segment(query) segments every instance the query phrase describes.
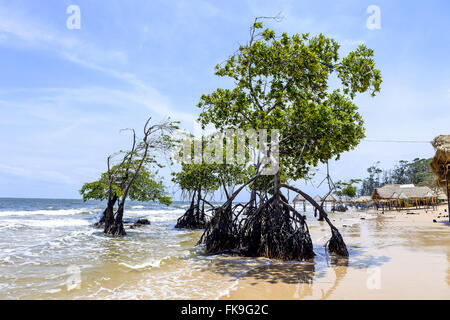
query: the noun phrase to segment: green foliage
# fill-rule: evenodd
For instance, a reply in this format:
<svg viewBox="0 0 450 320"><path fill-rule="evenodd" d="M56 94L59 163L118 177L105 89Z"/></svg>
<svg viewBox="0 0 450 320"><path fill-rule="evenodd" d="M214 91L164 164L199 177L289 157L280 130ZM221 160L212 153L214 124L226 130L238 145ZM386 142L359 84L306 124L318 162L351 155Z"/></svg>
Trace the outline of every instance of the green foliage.
<svg viewBox="0 0 450 320"><path fill-rule="evenodd" d="M379 162L368 168L369 177L363 180L359 193L362 195L372 195L374 189L380 187L385 184L405 184L426 185L433 189L437 186L434 185L434 176L429 167L430 159L425 159L417 158L411 161L400 160L396 166L392 169L384 170L379 167Z"/></svg>
<svg viewBox="0 0 450 320"><path fill-rule="evenodd" d="M334 194L341 198L343 197L348 198L352 198L356 197L357 193L357 188L356 184L360 183L362 181L358 179L352 179L348 182L338 181L336 184L336 192L335 190Z"/></svg>
<svg viewBox="0 0 450 320"><path fill-rule="evenodd" d="M98 180L93 182L87 183L85 183L79 191L83 198L83 201L87 201L91 199L95 200L99 200L102 201L107 199L108 195L107 196L108 188L108 181L106 177L105 179L105 174L102 174L102 177Z"/></svg>
<svg viewBox="0 0 450 320"><path fill-rule="evenodd" d="M214 170L217 178L223 186L228 188L232 188L236 185L244 183L248 177L248 170L243 166L232 164L227 164L217 164Z"/></svg>
<svg viewBox="0 0 450 320"><path fill-rule="evenodd" d="M172 181L180 186L183 191L189 192L197 191L199 188L206 193L214 191L218 189L220 185L220 181L215 173L216 165L212 164L207 164L203 163L197 164L188 164L186 163L182 165L181 171L176 173L172 173L173 177Z"/></svg>
<svg viewBox="0 0 450 320"><path fill-rule="evenodd" d="M262 22L256 22L253 28L253 34L249 43L242 47L223 64L216 67L216 75L231 78L236 85L229 89L219 88L210 94L203 95L198 105L202 110L199 119L203 126L211 124L220 129L236 128L247 129L280 129L282 140L280 147L280 165L284 170L286 177L296 179L308 177L311 168L332 158L339 158L340 153L353 149L364 136L363 121L356 106L352 101L356 94L368 91L374 96L380 89L381 80L380 71L376 69L373 57L373 51L362 45L340 61L338 56L339 45L336 41L321 35L312 38L307 34L289 36L285 33L277 38L274 31L267 29L258 36L255 31L263 28ZM335 71L342 84L342 89L330 90L328 82L330 75Z"/></svg>
<svg viewBox="0 0 450 320"><path fill-rule="evenodd" d="M131 200L146 202L147 201L156 201L168 205L172 203L171 199L168 195L162 181L157 177L157 173L152 173L146 167L142 167L129 191L128 198ZM106 200L108 196L109 185L108 180L108 173L102 173L101 178L96 181L84 184L80 191L84 201L91 199L96 200ZM133 168L130 169L127 175L125 166L115 165L111 171L116 173L112 177L112 197L116 196L121 197L124 193L123 187L133 170ZM136 163L134 169L136 169Z"/></svg>
<svg viewBox="0 0 450 320"><path fill-rule="evenodd" d="M272 195L274 194L274 176L272 175L265 175L257 178L254 183L251 184L249 188L251 190L256 190L256 192L261 193L266 193ZM280 182L282 183L286 183L288 179L287 178L283 170L281 170L280 175ZM255 176L256 173L254 167L250 167L250 168L247 173L249 179L254 176Z"/></svg>

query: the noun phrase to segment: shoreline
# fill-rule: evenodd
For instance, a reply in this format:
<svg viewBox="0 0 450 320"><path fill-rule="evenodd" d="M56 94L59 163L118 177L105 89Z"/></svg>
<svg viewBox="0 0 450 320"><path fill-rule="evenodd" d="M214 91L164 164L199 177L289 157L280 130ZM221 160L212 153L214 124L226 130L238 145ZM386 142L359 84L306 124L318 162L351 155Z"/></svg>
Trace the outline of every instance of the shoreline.
<svg viewBox="0 0 450 320"><path fill-rule="evenodd" d="M284 263L259 266L247 272L238 279L236 284L227 294L222 296L222 300L247 299L266 299L270 300L301 299L389 299L450 299L450 227L445 206L439 206L437 211L423 209L413 210L414 214L407 214L408 210L402 212L394 211L359 210L351 213L340 213L330 214L331 218L341 232L349 248L350 254L348 260L327 255L316 246L316 257L311 261L288 264ZM311 233L314 243L318 239L322 241L324 228L312 226Z"/></svg>
<svg viewBox="0 0 450 320"><path fill-rule="evenodd" d="M58 204L51 202L42 204L33 211L2 211L2 224L0 266L2 267L0 295L6 299L164 299L172 300L261 299L282 299L450 299L450 225L446 221L445 204L437 210L411 210L414 214L407 212L366 210L329 213L329 218L340 231L349 249L349 259L328 255L324 247L331 235L328 224L317 221L309 207L305 213L316 255L314 259L304 262L275 260L226 255L208 256L197 243L202 231L180 230L173 228L178 218L185 210L183 206L157 207L152 204L140 205L126 213L129 219L148 218L152 224L128 231L128 236L117 240L105 237L101 231L91 227L102 207L97 205L86 207L85 203L68 204L63 201ZM68 267L79 267L81 279L80 288L68 291ZM20 210L27 210L33 204L25 203Z"/></svg>

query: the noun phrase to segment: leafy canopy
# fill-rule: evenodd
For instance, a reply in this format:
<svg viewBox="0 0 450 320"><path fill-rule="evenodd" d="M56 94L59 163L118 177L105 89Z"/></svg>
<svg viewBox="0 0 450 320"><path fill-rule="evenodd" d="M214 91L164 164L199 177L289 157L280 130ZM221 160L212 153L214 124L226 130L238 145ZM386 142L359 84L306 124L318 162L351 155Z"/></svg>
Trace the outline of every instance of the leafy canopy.
<svg viewBox="0 0 450 320"><path fill-rule="evenodd" d="M176 173L172 173L173 177L172 181L180 186L181 190L189 193L195 191L196 191L200 188L205 192L213 192L219 188L219 181L214 173L215 165L203 163L196 164L196 163L189 164L184 162L180 171Z"/></svg>
<svg viewBox="0 0 450 320"><path fill-rule="evenodd" d="M361 182L361 180L357 179L352 179L348 182L338 181L336 184L336 190L334 191L335 195L336 195L341 198L344 197L348 198L352 198L356 197L357 193L357 188L356 184L362 183Z"/></svg>
<svg viewBox="0 0 450 320"><path fill-rule="evenodd" d="M170 205L172 201L168 195L162 181L158 178L156 173L151 172L148 168L142 167L128 193L128 198L132 200L144 202L151 201L157 201L163 204ZM107 200L109 187L108 178L108 173L102 173L100 180L84 184L80 191L84 201L91 199L98 200ZM121 197L124 193L124 187L133 170L126 170L124 165L115 165L111 171L115 173L112 177L112 197Z"/></svg>
<svg viewBox="0 0 450 320"><path fill-rule="evenodd" d="M263 28L262 22L256 20L252 29L250 41L242 47L223 64L216 66L216 76L233 79L234 87L226 89L219 88L210 94L203 95L198 105L202 110L199 119L204 127L210 124L222 130L235 128L248 129L279 129L281 134L280 153L280 165L288 178L298 179L307 177L311 167L335 157L355 147L364 136L363 121L353 100L357 94L369 91L373 97L380 90L381 78L380 71L376 69L372 50L362 45L342 59L338 57L339 43L321 34L315 37L306 34L289 36L285 32L278 38L273 30ZM331 91L328 82L332 73L336 73L342 87Z"/></svg>

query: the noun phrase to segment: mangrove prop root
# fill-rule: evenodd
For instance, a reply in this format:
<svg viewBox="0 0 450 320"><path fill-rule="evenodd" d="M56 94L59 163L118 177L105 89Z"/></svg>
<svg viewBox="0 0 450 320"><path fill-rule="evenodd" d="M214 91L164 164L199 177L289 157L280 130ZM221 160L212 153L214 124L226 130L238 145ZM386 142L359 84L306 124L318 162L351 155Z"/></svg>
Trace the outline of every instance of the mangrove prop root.
<svg viewBox="0 0 450 320"><path fill-rule="evenodd" d="M345 243L340 233L337 228L333 225L329 219L327 214L323 208L315 201L310 196L299 189L289 185L285 184L281 184L281 187L291 190L300 194L318 210L320 214L330 227L332 234L331 238L328 243L328 248L329 252L334 253L341 256L348 257L348 251Z"/></svg>
<svg viewBox="0 0 450 320"><path fill-rule="evenodd" d="M208 222L204 213L197 212L196 207L192 207L187 210L185 214L178 219L175 228L188 229L204 229L208 226Z"/></svg>
<svg viewBox="0 0 450 320"><path fill-rule="evenodd" d="M341 256L348 257L349 255L347 249L347 248L342 237L340 233L336 228L331 228L332 234L331 238L328 243L328 249L330 253L334 253Z"/></svg>
<svg viewBox="0 0 450 320"><path fill-rule="evenodd" d="M119 223L115 223L105 228L104 233L111 236L116 237L126 236L126 233L122 222Z"/></svg>
<svg viewBox="0 0 450 320"><path fill-rule="evenodd" d="M256 257L265 257L273 259L288 260L307 260L314 257L313 247L309 232L305 220L294 220L290 213L291 208L280 202L275 202L273 197L258 207L246 211L246 219L237 223L233 218L233 213L230 205L217 208L214 216L210 225L203 235L199 243L205 244L207 253L212 254L232 252L247 256Z"/></svg>
<svg viewBox="0 0 450 320"><path fill-rule="evenodd" d="M228 206L216 208L214 215L210 223L201 238L198 244L205 244L206 252L209 254L216 254L221 253L225 251L232 251L237 249L238 241L236 233L233 230L233 217L231 207L230 205L226 205Z"/></svg>

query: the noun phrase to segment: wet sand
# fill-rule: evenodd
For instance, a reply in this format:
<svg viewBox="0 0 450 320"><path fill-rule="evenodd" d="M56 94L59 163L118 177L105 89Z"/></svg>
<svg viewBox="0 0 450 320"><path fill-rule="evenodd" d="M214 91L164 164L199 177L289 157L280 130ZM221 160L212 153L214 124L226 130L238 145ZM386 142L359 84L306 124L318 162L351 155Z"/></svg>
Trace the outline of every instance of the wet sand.
<svg viewBox="0 0 450 320"><path fill-rule="evenodd" d="M329 214L330 218L341 232L348 247L350 256L346 259L329 256L324 247L331 234L327 224L316 220L310 211L305 213L317 257L307 262L287 262L222 255L214 256L205 255L203 248L195 246L202 232L174 229L176 220L184 209L169 209L152 208L129 211L127 216L146 217L152 221L152 225L128 231L127 237L116 239L105 237L101 231L90 227L90 214L73 214L50 219L40 215L8 217L11 222L3 227L4 246L0 258L0 298L7 299L207 299L450 299L450 227L443 206L438 211L420 210L401 211L357 211ZM79 268L79 283L75 288L71 288L74 273L69 272L70 265ZM67 228L54 228L54 222L70 224ZM49 227L35 227L36 223L42 224L51 223Z"/></svg>
<svg viewBox="0 0 450 320"><path fill-rule="evenodd" d="M450 227L445 206L440 206L437 211L430 210L378 211L373 210L330 214L334 224L339 228L348 246L350 255L348 259L329 257L319 243L325 244L330 235L324 222L317 225L310 221L310 229L317 256L310 262L288 264L284 263L261 264L241 274L236 284L222 299L450 299Z"/></svg>

